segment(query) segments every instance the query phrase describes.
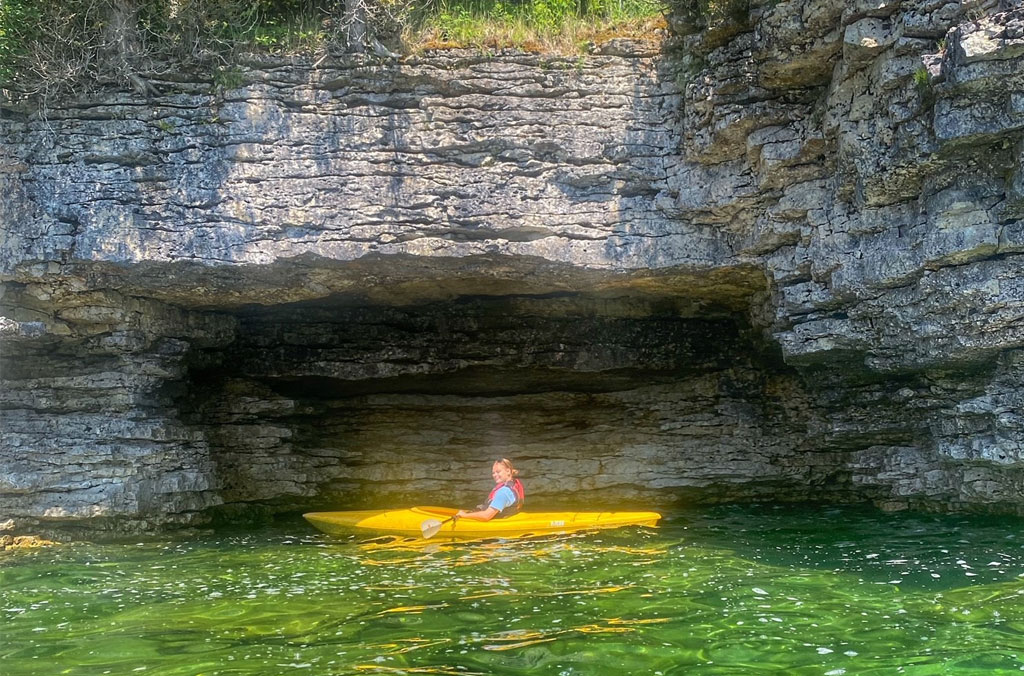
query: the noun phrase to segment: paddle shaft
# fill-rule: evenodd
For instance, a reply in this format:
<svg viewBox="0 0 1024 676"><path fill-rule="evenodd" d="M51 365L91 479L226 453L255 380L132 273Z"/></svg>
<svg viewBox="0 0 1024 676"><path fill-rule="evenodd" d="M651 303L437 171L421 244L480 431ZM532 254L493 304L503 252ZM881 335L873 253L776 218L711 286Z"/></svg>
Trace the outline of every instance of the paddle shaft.
<svg viewBox="0 0 1024 676"><path fill-rule="evenodd" d="M438 533L443 525L458 518L456 515L454 515L438 523L426 527L421 530L424 539L429 539Z"/></svg>

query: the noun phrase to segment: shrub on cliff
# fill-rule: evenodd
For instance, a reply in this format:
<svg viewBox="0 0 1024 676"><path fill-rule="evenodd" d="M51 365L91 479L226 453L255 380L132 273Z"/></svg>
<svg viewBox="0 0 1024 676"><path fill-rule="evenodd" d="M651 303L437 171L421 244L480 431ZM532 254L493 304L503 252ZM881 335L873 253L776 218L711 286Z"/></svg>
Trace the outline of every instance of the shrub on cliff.
<svg viewBox="0 0 1024 676"><path fill-rule="evenodd" d="M74 89L118 81L143 90L147 88L141 72L201 64L206 66L228 60L233 52L241 48L256 48L286 36L298 43L310 39L323 13L336 3L332 0L1 0L0 5L0 84L10 98L28 94L46 97Z"/></svg>
<svg viewBox="0 0 1024 676"><path fill-rule="evenodd" d="M153 93L144 74L162 74L194 67L212 74L227 68L239 52L310 53L321 51L412 51L421 46L523 46L531 43L556 49L577 45L617 23L628 33L628 23L661 15L661 0L0 0L0 85L7 99L31 96L46 98L102 84L130 85L143 93ZM632 30L644 30L638 23Z"/></svg>

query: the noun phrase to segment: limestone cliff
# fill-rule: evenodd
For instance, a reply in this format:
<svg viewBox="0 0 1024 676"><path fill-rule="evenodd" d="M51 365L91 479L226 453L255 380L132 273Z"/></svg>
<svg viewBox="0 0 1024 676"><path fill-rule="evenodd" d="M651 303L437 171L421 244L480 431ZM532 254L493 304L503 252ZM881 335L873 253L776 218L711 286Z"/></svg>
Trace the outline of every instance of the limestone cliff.
<svg viewBox="0 0 1024 676"><path fill-rule="evenodd" d="M391 61L350 55L316 62L248 60L233 90L194 78L152 81L162 94L151 99L115 92L59 104L45 113L9 105L0 118L0 276L3 280L0 516L25 529L49 520L120 529L203 521L218 511L468 501L485 489L488 459L508 455L522 465L534 506L598 499L610 504L665 504L679 500L782 499L870 500L883 505L1024 512L1024 351L1024 285L1018 273L1024 239L1024 10L995 2L790 0L752 3L742 16L671 16L672 33L647 42L609 41L583 57L452 50Z"/></svg>

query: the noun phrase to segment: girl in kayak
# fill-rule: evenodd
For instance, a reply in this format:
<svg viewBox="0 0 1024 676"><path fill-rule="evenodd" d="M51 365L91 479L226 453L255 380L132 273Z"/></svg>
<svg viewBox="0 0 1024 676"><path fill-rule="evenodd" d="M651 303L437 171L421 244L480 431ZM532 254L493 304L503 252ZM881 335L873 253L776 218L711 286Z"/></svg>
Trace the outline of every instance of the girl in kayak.
<svg viewBox="0 0 1024 676"><path fill-rule="evenodd" d="M456 518L466 518L479 521L489 521L494 518L504 518L517 513L521 510L524 500L524 491L521 482L515 478L518 472L508 459L503 458L494 462L492 469L492 476L495 482L495 486L491 491L485 504L478 505L476 511L461 510L456 514Z"/></svg>

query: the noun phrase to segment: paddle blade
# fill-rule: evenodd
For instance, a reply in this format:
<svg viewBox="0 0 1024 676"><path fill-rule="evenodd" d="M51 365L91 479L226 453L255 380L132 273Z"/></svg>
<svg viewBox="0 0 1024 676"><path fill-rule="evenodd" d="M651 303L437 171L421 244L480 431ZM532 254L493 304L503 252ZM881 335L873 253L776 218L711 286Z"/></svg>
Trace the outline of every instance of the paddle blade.
<svg viewBox="0 0 1024 676"><path fill-rule="evenodd" d="M441 521L432 519L424 521L421 525L421 531L424 539L428 539L436 535L440 530L443 524Z"/></svg>

